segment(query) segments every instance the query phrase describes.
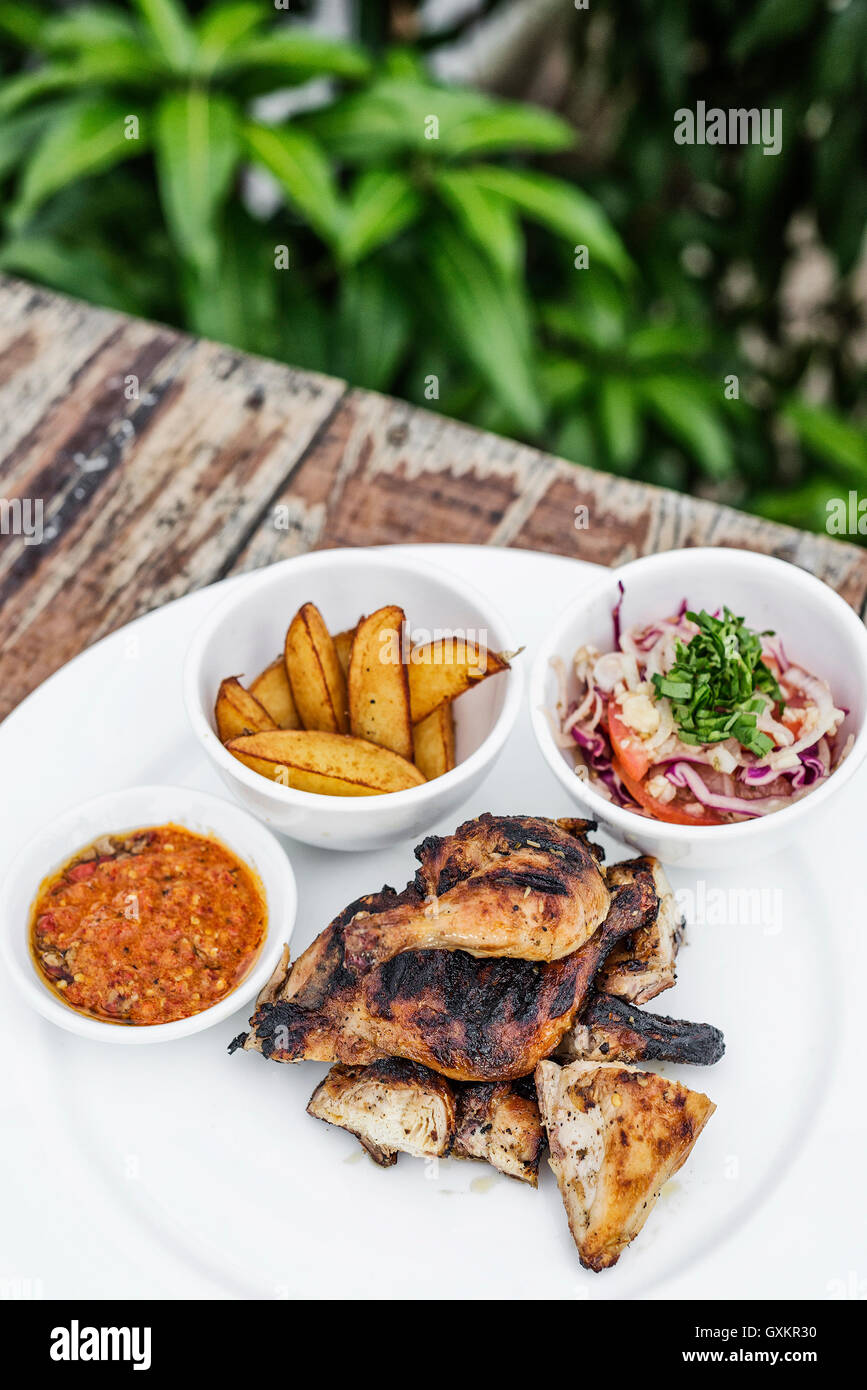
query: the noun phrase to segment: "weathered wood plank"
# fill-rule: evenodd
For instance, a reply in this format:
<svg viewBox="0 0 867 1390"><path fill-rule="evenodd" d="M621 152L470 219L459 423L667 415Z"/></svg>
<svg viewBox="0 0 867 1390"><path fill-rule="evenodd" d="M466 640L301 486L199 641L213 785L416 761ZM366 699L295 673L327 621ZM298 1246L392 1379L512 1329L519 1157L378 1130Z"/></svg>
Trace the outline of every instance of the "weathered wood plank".
<svg viewBox="0 0 867 1390"><path fill-rule="evenodd" d="M0 467L0 496L42 500L45 530L42 544L28 546L21 537L0 537L0 655L4 667L0 713L8 712L33 686L91 642L135 616L221 576L229 555L239 548L346 389L341 381L304 373L115 315L96 312L55 295L29 299L12 325L16 340L28 343L28 351L8 353L0 387L0 418L7 421L9 448ZM0 328L0 353L10 345L8 300ZM66 323L74 344L73 367L63 366ZM81 328L82 311L86 323L93 314L91 340ZM127 399L130 377L138 377L136 392Z"/></svg>
<svg viewBox="0 0 867 1390"><path fill-rule="evenodd" d="M443 540L494 544L559 553L605 565L619 564L640 555L683 546L710 545L740 546L780 556L815 573L861 609L867 598L867 551L768 522L719 505L582 468L524 446L384 397L350 390L340 404L315 449L300 462L232 569L251 569L312 547Z"/></svg>
<svg viewBox="0 0 867 1390"><path fill-rule="evenodd" d="M0 534L0 716L81 648L135 616L224 575L316 547L419 541L486 543L552 551L607 564L678 545L742 545L781 555L820 575L862 610L867 596L867 551L759 521L728 509L573 466L537 451L376 394L348 389L342 381L303 372L0 278L0 497L42 500L45 532L41 545L26 545L22 536ZM586 525L576 525L576 508L586 508Z"/></svg>

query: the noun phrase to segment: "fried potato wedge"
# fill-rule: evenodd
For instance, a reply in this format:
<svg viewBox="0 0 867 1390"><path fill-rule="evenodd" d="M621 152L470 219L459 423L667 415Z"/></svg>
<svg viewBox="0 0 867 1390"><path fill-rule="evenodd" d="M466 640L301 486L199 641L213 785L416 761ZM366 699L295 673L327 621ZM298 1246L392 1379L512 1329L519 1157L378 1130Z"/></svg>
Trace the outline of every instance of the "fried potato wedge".
<svg viewBox="0 0 867 1390"><path fill-rule="evenodd" d="M313 730L279 731L242 736L228 744L229 751L248 767L268 778L297 789L331 795L352 796L374 795L402 790L425 782L423 775L414 765L390 750L353 736Z"/></svg>
<svg viewBox="0 0 867 1390"><path fill-rule="evenodd" d="M334 642L327 629L318 608L312 603L305 603L291 621L286 637L284 657L291 690L304 730L347 734L349 728L346 681Z"/></svg>
<svg viewBox="0 0 867 1390"><path fill-rule="evenodd" d="M414 761L427 780L432 780L455 767L455 738L453 713L450 702L441 705L413 727L414 749Z"/></svg>
<svg viewBox="0 0 867 1390"><path fill-rule="evenodd" d="M441 705L450 701L488 677L510 668L505 656L490 652L484 647L453 636L413 648L408 665L408 676L412 721L416 725Z"/></svg>
<svg viewBox="0 0 867 1390"><path fill-rule="evenodd" d="M225 743L229 740L245 734L277 729L277 725L266 709L251 693L244 689L237 677L230 677L221 682L215 705L215 718L220 739Z"/></svg>
<svg viewBox="0 0 867 1390"><path fill-rule="evenodd" d="M284 729L300 729L301 723L289 682L283 656L279 656L250 683L249 691L265 709L277 726Z"/></svg>
<svg viewBox="0 0 867 1390"><path fill-rule="evenodd" d="M348 682L348 693L351 733L356 736L390 749L411 761L413 756L413 737L406 666L402 656L402 638L405 616L403 609L395 605L386 605L359 622L352 645Z"/></svg>
<svg viewBox="0 0 867 1390"><path fill-rule="evenodd" d="M338 658L345 675L348 678L352 646L355 635L356 628L344 630L334 635L333 639Z"/></svg>

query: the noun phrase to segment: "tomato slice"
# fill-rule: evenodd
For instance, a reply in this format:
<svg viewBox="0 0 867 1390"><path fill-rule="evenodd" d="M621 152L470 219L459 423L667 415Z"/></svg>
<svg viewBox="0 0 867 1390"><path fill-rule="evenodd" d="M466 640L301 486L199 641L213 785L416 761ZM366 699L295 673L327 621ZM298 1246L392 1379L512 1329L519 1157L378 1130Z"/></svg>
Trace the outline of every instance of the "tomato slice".
<svg viewBox="0 0 867 1390"><path fill-rule="evenodd" d="M644 747L640 736L622 720L616 701L612 698L608 703L607 710L608 731L614 754L619 762L633 778L639 780L643 778L651 765L652 759Z"/></svg>
<svg viewBox="0 0 867 1390"><path fill-rule="evenodd" d="M616 756L613 761L613 767L634 799L655 819L667 823L686 825L718 825L724 823L721 817L710 808L703 807L700 815L690 815L674 802L663 802L650 795L641 780L633 776Z"/></svg>
<svg viewBox="0 0 867 1390"><path fill-rule="evenodd" d="M806 720L806 709L802 708L798 708L790 705L784 711L781 720L782 724L791 731L796 741L800 736Z"/></svg>

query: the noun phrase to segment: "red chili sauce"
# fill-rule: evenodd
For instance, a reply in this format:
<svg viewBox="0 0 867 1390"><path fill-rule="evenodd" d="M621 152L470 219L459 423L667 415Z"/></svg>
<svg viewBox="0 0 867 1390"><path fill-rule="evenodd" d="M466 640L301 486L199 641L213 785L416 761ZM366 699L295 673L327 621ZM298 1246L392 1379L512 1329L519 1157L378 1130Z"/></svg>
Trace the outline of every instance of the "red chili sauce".
<svg viewBox="0 0 867 1390"><path fill-rule="evenodd" d="M98 1020L135 1025L152 1025L185 1018L207 1009L231 992L247 974L267 934L264 894L253 872L218 841L170 824L104 837L76 854L61 870L45 880L32 909L30 938L32 954L40 974L67 1005Z"/></svg>

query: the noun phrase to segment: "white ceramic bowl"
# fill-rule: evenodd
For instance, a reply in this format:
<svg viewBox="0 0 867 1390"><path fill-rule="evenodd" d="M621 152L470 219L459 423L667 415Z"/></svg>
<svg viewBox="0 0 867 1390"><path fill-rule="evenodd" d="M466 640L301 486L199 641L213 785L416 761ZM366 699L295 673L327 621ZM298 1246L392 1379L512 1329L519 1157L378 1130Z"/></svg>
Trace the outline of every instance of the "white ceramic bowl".
<svg viewBox="0 0 867 1390"><path fill-rule="evenodd" d="M165 786L143 786L106 794L73 808L50 822L17 854L0 893L0 940L6 967L26 1000L45 1018L71 1032L101 1042L133 1045L158 1043L185 1037L220 1023L256 996L276 966L283 944L290 939L296 918L297 896L294 873L284 850L270 833L246 812L216 796L188 788ZM250 972L232 992L210 1008L183 1020L147 1026L125 1026L88 1018L62 1003L39 975L30 954L28 936L31 907L43 879L88 844L103 835L172 822L200 834L212 834L255 871L263 887L267 904L267 937Z"/></svg>
<svg viewBox="0 0 867 1390"><path fill-rule="evenodd" d="M308 600L318 605L331 632L354 626L360 616L391 602L403 607L412 632L442 630L476 636L493 650L513 650L518 644L500 614L485 596L438 568L390 555L387 549L348 549L317 552L280 562L243 581L208 616L189 649L184 670L185 703L194 734L228 788L246 808L276 830L313 845L336 850L377 849L428 830L437 820L451 813L477 789L501 751L519 713L522 691L521 658L508 672L494 676L462 695L454 704L457 767L425 785L383 795L354 798L311 793L274 783L243 765L224 749L215 730L213 707L221 679L236 674L246 684L282 651L286 629L296 610Z"/></svg>
<svg viewBox="0 0 867 1390"><path fill-rule="evenodd" d="M849 605L824 583L800 569L778 559L742 550L701 548L673 551L639 559L610 572L562 613L544 639L533 666L530 695L532 726L543 757L574 800L620 839L671 864L709 868L729 867L774 853L809 825L854 773L867 752L867 630ZM855 743L844 763L822 785L788 807L762 818L716 827L670 825L657 822L616 806L574 773L574 758L557 745L544 710L556 707L557 683L550 659L560 656L571 676L573 654L582 644L594 644L602 651L613 650L612 610L618 596L618 581L624 585L622 626L629 628L675 610L684 597L693 608L712 610L725 603L757 630L773 629L782 637L787 655L830 683L836 704L849 710L842 736L855 735Z"/></svg>

